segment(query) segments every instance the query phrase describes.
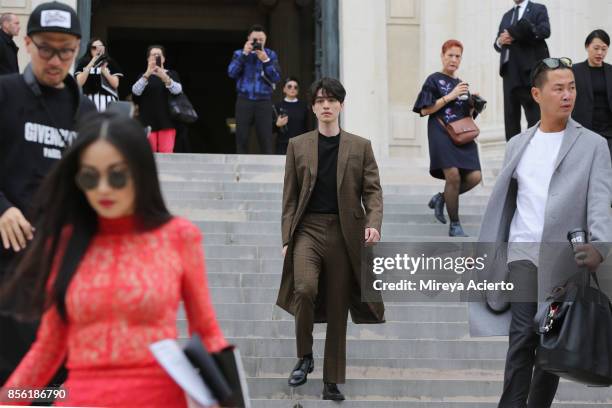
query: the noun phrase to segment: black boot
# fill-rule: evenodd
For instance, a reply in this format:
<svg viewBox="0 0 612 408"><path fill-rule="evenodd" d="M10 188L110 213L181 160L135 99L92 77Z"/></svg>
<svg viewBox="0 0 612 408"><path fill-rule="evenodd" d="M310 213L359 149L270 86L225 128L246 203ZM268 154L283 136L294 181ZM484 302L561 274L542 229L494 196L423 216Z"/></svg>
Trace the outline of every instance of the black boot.
<svg viewBox="0 0 612 408"><path fill-rule="evenodd" d="M305 356L301 359L298 362L294 368L288 380L288 385L292 387L296 387L306 383L307 379L307 375L313 371L314 367L314 361L312 355L308 356Z"/></svg>
<svg viewBox="0 0 612 408"><path fill-rule="evenodd" d="M444 215L444 208L445 202L444 197L442 193L436 193L431 199L428 204L429 208L434 209L434 214L436 219L445 225L447 221Z"/></svg>
<svg viewBox="0 0 612 408"><path fill-rule="evenodd" d="M323 400L343 401L345 398L343 394L340 391L335 383L330 383L324 382L323 393Z"/></svg>

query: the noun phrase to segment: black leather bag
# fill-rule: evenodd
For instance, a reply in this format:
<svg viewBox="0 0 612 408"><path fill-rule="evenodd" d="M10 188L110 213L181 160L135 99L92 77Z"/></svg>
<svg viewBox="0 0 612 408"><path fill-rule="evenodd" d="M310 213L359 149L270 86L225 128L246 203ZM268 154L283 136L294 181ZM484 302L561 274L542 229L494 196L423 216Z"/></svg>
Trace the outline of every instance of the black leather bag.
<svg viewBox="0 0 612 408"><path fill-rule="evenodd" d="M176 120L186 124L190 124L196 122L198 119L198 115L193 106L185 94L182 92L177 95L169 95L169 108L171 117Z"/></svg>
<svg viewBox="0 0 612 408"><path fill-rule="evenodd" d="M540 309L535 318L536 331L541 336L536 354L536 364L542 369L563 378L592 386L612 386L612 306L607 296L601 291L597 276L586 271L581 271L568 280L565 284L555 289L547 299L544 308ZM591 282L595 283L597 287L591 287Z"/></svg>
<svg viewBox="0 0 612 408"><path fill-rule="evenodd" d="M197 369L204 382L209 388L215 398L219 403L221 407L244 408L250 408L250 403L248 395L248 387L246 382L239 352L235 347L229 347L216 353L209 353L206 349L200 337L195 333L185 346L184 353L193 366Z"/></svg>

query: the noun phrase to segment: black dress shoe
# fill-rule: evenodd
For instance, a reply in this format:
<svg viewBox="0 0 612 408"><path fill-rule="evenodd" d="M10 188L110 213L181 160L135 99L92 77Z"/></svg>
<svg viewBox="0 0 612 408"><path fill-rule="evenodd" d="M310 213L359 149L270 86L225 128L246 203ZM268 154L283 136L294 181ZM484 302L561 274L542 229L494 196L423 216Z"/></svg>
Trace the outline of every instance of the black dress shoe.
<svg viewBox="0 0 612 408"><path fill-rule="evenodd" d="M436 193L431 199L428 204L428 208L434 209L434 214L436 219L445 225L447 221L444 215L444 208L445 202L444 197L442 193Z"/></svg>
<svg viewBox="0 0 612 408"><path fill-rule="evenodd" d="M307 379L307 375L313 371L314 367L314 361L312 357L304 357L300 359L294 368L288 380L288 385L292 387L296 387L306 383Z"/></svg>
<svg viewBox="0 0 612 408"><path fill-rule="evenodd" d="M340 391L335 383L326 383L325 381L323 389L323 400L326 400L341 401L345 400L345 397Z"/></svg>

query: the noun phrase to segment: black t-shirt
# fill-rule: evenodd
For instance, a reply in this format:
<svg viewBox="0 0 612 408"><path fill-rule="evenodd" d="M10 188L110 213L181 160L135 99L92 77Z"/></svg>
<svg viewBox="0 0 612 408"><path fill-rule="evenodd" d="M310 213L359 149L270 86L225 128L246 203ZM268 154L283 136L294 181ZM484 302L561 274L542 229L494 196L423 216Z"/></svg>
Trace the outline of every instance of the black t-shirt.
<svg viewBox="0 0 612 408"><path fill-rule="evenodd" d="M593 130L598 132L612 129L612 113L607 92L607 85L604 71L604 67L589 67L593 91L594 100L593 119Z"/></svg>
<svg viewBox="0 0 612 408"><path fill-rule="evenodd" d="M74 96L67 87L60 89L39 85L42 93L42 100L46 109L48 110L49 115L52 120L54 127L61 129L71 129L74 125L74 112L76 111L78 102Z"/></svg>
<svg viewBox="0 0 612 408"><path fill-rule="evenodd" d="M89 99L79 94L79 87L70 75L65 80L66 87L62 89L47 88L37 83L30 83L25 78L33 75L28 65L23 75L14 74L0 77L0 213L13 206L18 208L28 217L28 211L32 204L32 199L43 179L62 156L62 152L76 139L75 124L84 114L95 111L95 107Z"/></svg>
<svg viewBox="0 0 612 408"><path fill-rule="evenodd" d="M306 104L302 101L298 100L294 102L289 102L285 100L275 104L276 113L280 116L283 112L288 115L287 132L282 132L279 128L275 126L278 136L277 140L283 143L287 143L290 138L300 135L308 131L308 110ZM276 123L276 116L274 119L274 123Z"/></svg>
<svg viewBox="0 0 612 408"><path fill-rule="evenodd" d="M313 213L334 214L338 214L337 181L337 167L340 135L329 137L319 134L318 139L318 166L316 183L312 194L307 206L307 212Z"/></svg>
<svg viewBox="0 0 612 408"><path fill-rule="evenodd" d="M118 97L117 91L112 88L108 82L103 76L101 72L101 66L90 70L88 78L82 87L84 95L93 95L97 94L108 95ZM108 61L108 68L111 75L122 77L123 75L120 68L114 60L110 59ZM90 61L81 58L75 69L75 77L84 71L85 67Z"/></svg>
<svg viewBox="0 0 612 408"><path fill-rule="evenodd" d="M140 96L134 95L134 101L139 105L139 118L143 126L151 126L153 131L165 129L177 128L170 115L169 106L169 97L171 94L161 79L155 75L151 75L143 92ZM167 70L168 76L174 81L180 83L179 74L172 70ZM140 79L142 74L137 77Z"/></svg>

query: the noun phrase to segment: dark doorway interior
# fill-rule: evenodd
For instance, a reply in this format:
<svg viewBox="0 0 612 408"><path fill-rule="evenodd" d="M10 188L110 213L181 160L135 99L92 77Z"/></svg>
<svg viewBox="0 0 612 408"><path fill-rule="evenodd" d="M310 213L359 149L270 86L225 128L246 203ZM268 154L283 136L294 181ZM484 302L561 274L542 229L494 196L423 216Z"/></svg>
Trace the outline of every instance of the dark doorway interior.
<svg viewBox="0 0 612 408"><path fill-rule="evenodd" d="M108 31L108 42L113 56L119 63L124 71L125 77L121 84L121 96L125 99L131 92L131 86L144 71L146 67L145 55L147 47L152 44L162 44L166 49L167 55L166 68L178 71L183 88L200 116L199 120L189 127L189 140L192 152L221 153L235 153L235 141L226 124L226 119L234 117L234 105L235 101L234 82L227 75L227 67L233 51L244 37L243 31L234 31L114 28L110 27Z"/></svg>
<svg viewBox="0 0 612 408"><path fill-rule="evenodd" d="M299 77L304 91L315 77L315 2L311 0L132 0L92 0L91 34L107 40L111 55L123 69L125 76L120 87L121 96L125 98L131 92L131 86L146 66L145 52L149 44L160 44L167 48L167 67L179 73L185 92L200 115L200 120L189 128L189 136L192 152L219 153L235 153L235 140L226 123L227 119L234 117L235 94L235 83L227 75L227 68L233 51L242 47L246 39L246 32L249 26L256 23L265 25L268 32L268 46L277 52L283 79L290 75ZM273 102L282 98L281 84L275 93Z"/></svg>

